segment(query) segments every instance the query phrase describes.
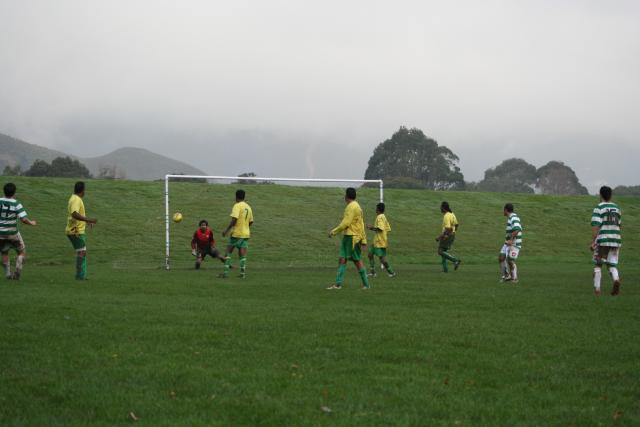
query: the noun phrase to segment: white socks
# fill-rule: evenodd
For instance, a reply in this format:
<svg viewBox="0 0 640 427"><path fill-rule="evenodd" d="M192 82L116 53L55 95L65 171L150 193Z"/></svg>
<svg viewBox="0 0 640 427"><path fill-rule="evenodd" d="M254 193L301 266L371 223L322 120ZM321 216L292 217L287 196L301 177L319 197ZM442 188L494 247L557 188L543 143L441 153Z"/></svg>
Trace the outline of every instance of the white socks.
<svg viewBox="0 0 640 427"><path fill-rule="evenodd" d="M602 272L600 267L595 267L594 269L593 276L594 290L599 291L601 287L601 282Z"/></svg>
<svg viewBox="0 0 640 427"><path fill-rule="evenodd" d="M24 255L18 255L16 259L16 264L15 266L16 272L20 273L21 272L24 260Z"/></svg>
<svg viewBox="0 0 640 427"><path fill-rule="evenodd" d="M514 261L513 263L512 261L511 276L512 280L517 281L518 279L517 270L517 266Z"/></svg>
<svg viewBox="0 0 640 427"><path fill-rule="evenodd" d="M616 267L610 267L609 270L609 272L613 281L615 282L620 280L619 273Z"/></svg>

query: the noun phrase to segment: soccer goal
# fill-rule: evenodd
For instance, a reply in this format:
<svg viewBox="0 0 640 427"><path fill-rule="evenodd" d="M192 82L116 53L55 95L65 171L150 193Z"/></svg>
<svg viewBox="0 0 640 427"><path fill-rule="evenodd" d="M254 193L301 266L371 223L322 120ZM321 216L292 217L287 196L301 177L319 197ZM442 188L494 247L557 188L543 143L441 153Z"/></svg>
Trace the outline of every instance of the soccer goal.
<svg viewBox="0 0 640 427"><path fill-rule="evenodd" d="M291 178L269 177L249 177L227 176L184 175L168 174L165 177L165 237L165 266L168 271L170 268L170 188L169 184L171 180L188 180L186 181L201 180L205 182L213 180L236 182L243 182L252 181L257 183L262 182L274 183L297 184L335 184L339 183L352 184L377 184L379 188L379 201L384 202L384 189L383 180L334 179L332 178L325 179L309 178Z"/></svg>

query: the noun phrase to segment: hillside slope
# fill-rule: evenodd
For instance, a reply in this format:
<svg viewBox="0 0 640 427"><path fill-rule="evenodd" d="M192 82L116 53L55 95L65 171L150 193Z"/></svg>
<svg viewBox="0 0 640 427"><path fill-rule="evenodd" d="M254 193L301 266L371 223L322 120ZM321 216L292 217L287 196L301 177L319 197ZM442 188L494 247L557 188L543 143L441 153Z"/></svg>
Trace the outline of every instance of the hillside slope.
<svg viewBox="0 0 640 427"><path fill-rule="evenodd" d="M513 202L523 222L525 232L521 259L522 263L541 262L557 265L568 262L584 263L585 272L589 271L590 214L597 201L593 196L575 196L569 197L492 193L441 192L389 189L385 193L388 218L392 227L389 254L394 263L409 264L437 263L435 236L439 233L442 218L438 207L442 200L449 201L461 224L453 251L469 263L493 263L503 240L505 218L501 215L504 202ZM295 266L334 264L338 253L338 238L327 239L327 231L339 222L344 208L343 189L278 186L274 185L244 185L255 216L250 252L252 265L270 263ZM123 180L88 180L85 202L88 214L99 219L98 226L88 234L93 262L104 262L159 269L164 260L164 188L162 182L135 182ZM14 179L18 187L18 197L33 218L39 220L39 227L22 227L33 264L67 262L70 249L64 235L66 205L74 180L18 177ZM172 262L176 265L191 264L189 242L199 220L206 218L214 230L217 240L222 241L220 232L228 223L236 186L189 183L170 183L171 212L181 211L186 219L180 224L171 224ZM624 215L624 242L622 263L640 259L640 197L621 197L616 199L621 205ZM367 223L373 222L377 190L360 189L357 197L364 210Z"/></svg>
<svg viewBox="0 0 640 427"><path fill-rule="evenodd" d="M102 156L87 158L83 158L22 141L0 133L0 173L7 165L11 166L20 165L23 170L28 169L34 161L38 159L51 162L54 158L68 156L78 160L87 166L90 171L94 176L98 176L103 167L114 169L117 177L135 180L153 180L163 178L166 173L174 173L205 175L205 172L183 162L171 159L144 149L131 147L125 147Z"/></svg>

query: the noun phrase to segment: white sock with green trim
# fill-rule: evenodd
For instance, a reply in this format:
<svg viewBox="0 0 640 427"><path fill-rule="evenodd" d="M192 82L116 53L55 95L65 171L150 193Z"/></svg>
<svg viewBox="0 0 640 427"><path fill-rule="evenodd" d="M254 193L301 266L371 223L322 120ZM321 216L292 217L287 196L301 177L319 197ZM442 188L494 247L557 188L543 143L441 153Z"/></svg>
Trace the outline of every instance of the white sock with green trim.
<svg viewBox="0 0 640 427"><path fill-rule="evenodd" d="M611 276L613 281L615 282L620 280L619 273L616 267L610 267L609 270L609 272Z"/></svg>

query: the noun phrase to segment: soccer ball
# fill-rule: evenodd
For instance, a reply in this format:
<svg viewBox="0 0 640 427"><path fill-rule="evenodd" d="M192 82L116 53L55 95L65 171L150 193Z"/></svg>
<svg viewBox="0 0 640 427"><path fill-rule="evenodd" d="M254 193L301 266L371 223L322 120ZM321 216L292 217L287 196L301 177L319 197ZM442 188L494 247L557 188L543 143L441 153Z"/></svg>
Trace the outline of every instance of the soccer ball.
<svg viewBox="0 0 640 427"><path fill-rule="evenodd" d="M173 221L176 223L178 223L182 221L183 219L183 215L179 212L175 212L173 216Z"/></svg>

